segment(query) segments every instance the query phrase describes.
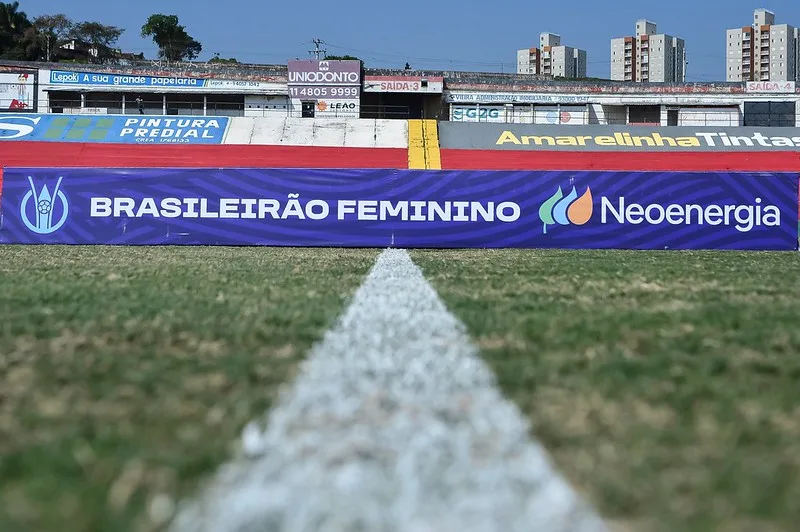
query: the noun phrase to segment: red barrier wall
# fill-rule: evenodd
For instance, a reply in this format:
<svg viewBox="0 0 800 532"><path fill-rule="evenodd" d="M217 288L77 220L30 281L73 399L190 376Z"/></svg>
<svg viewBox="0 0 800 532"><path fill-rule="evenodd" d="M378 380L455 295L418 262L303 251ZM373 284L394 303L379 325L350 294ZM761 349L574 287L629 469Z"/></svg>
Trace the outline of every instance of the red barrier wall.
<svg viewBox="0 0 800 532"><path fill-rule="evenodd" d="M361 148L245 145L185 145L166 144L157 145L16 141L12 142L0 142L0 166L13 167L88 167L92 168L113 167L186 167L209 168L231 167L316 168L378 168L401 169L408 167L408 153L406 148Z"/></svg>
<svg viewBox="0 0 800 532"><path fill-rule="evenodd" d="M442 168L464 170L555 170L684 171L800 171L800 152L734 152L728 153L694 152L673 153L653 152L632 153L628 152L545 151L470 150L456 149L441 149Z"/></svg>
<svg viewBox="0 0 800 532"><path fill-rule="evenodd" d="M231 167L318 168L408 168L408 150L403 148L361 148L241 145L150 145L20 141L16 142L0 142L0 166L15 167L189 167L208 168ZM607 170L630 171L800 171L800 152L742 152L720 153L701 152L667 153L516 151L441 149L442 169L473 170Z"/></svg>

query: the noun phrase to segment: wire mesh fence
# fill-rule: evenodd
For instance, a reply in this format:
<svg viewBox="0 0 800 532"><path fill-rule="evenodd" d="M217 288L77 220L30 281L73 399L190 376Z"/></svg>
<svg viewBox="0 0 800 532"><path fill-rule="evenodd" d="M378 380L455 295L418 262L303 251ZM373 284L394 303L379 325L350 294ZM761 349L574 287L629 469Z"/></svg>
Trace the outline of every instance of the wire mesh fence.
<svg viewBox="0 0 800 532"><path fill-rule="evenodd" d="M355 118L400 119L415 118L415 113L410 106L386 105L363 105L356 101L340 102L316 102L309 105L293 106L284 99L265 100L258 103L245 103L244 97L223 95L212 97L185 95L149 95L109 98L99 98L90 94L70 93L53 94L45 101L34 108L33 102L23 107L7 99L0 99L0 110L6 111L94 115L180 115L184 116L273 117Z"/></svg>

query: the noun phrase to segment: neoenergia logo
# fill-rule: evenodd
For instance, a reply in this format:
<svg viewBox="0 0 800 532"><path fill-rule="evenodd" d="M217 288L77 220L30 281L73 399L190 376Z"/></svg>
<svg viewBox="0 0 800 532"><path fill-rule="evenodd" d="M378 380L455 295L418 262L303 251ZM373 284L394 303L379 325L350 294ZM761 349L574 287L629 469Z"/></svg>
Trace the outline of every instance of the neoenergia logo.
<svg viewBox="0 0 800 532"><path fill-rule="evenodd" d="M781 223L781 211L776 205L764 204L762 198L756 196L750 204L719 203L707 204L690 203L663 203L656 202L645 204L631 202L624 196L613 197L599 196L599 224L637 225L642 224L656 225L731 226L742 234L759 227L779 227ZM565 197L561 187L539 207L539 217L543 224L543 233L547 235L548 225L584 225L592 218L594 207L590 187L579 197L575 187Z"/></svg>
<svg viewBox="0 0 800 532"><path fill-rule="evenodd" d="M558 190L539 207L539 217L543 224L543 233L547 235L547 226L556 224L561 225L583 225L587 223L591 217L593 212L593 200L590 188L588 186L585 191L579 198L574 185L568 195L565 197L560 186Z"/></svg>
<svg viewBox="0 0 800 532"><path fill-rule="evenodd" d="M703 205L695 203L671 203L663 205L659 203L641 204L628 202L623 195L613 201L603 195L601 199L600 224L612 223L637 225L645 223L652 225L668 224L673 226L686 225L733 226L739 233L746 233L757 227L779 227L781 223L781 211L776 205L763 204L762 198L756 197L751 204L713 204Z"/></svg>

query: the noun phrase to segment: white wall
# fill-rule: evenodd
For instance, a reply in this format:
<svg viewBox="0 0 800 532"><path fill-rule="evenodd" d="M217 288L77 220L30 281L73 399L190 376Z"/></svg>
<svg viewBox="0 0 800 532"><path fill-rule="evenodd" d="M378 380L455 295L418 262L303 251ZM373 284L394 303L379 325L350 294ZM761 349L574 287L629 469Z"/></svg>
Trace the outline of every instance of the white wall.
<svg viewBox="0 0 800 532"><path fill-rule="evenodd" d="M50 78L50 69L39 69L38 74L39 89L38 92L38 107L37 111L41 113L49 113L49 94L45 89L48 87Z"/></svg>
<svg viewBox="0 0 800 532"><path fill-rule="evenodd" d="M231 119L230 125L223 143L228 144L352 147L375 147L408 148L408 122L403 120L345 119L319 118L303 118L280 116L266 117L235 117Z"/></svg>
<svg viewBox="0 0 800 532"><path fill-rule="evenodd" d="M800 101L799 99L796 103L796 127L800 127ZM744 106L742 104L742 110Z"/></svg>
<svg viewBox="0 0 800 532"><path fill-rule="evenodd" d="M288 96L245 95L244 100L244 116L271 116L277 113L284 115L288 115L289 105Z"/></svg>
<svg viewBox="0 0 800 532"><path fill-rule="evenodd" d="M743 120L738 107L694 107L690 108L680 108L678 114L678 126L706 126L729 127L737 127L742 125Z"/></svg>

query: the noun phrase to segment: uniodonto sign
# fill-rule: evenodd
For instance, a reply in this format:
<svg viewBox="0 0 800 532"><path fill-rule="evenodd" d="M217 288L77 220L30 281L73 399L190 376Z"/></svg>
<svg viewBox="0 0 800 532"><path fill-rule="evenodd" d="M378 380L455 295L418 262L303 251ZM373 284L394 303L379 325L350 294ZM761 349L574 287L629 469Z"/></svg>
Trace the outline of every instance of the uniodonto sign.
<svg viewBox="0 0 800 532"><path fill-rule="evenodd" d="M354 60L289 60L288 65L287 81L289 96L295 105L300 105L300 102L315 102L314 109L315 114L345 116L358 116L360 109L361 77L361 62Z"/></svg>

